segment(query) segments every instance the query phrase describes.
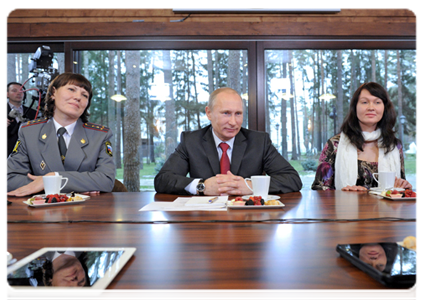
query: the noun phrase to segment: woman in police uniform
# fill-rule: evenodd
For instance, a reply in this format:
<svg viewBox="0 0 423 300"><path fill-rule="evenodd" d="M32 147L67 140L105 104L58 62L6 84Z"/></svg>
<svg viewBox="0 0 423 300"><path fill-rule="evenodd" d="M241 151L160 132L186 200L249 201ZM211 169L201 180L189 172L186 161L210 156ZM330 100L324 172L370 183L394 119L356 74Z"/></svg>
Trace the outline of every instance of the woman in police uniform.
<svg viewBox="0 0 423 300"><path fill-rule="evenodd" d="M44 118L28 122L20 127L19 138L12 153L8 159L8 196L23 196L37 193L44 190L42 176L48 176L57 174L68 178L68 182L61 192L75 192L98 191L109 192L113 189L115 178L115 168L110 141L112 134L109 128L88 122L88 110L92 97L92 85L83 75L71 73L62 73L51 82L46 95L45 104ZM57 134L63 130L65 134Z"/></svg>

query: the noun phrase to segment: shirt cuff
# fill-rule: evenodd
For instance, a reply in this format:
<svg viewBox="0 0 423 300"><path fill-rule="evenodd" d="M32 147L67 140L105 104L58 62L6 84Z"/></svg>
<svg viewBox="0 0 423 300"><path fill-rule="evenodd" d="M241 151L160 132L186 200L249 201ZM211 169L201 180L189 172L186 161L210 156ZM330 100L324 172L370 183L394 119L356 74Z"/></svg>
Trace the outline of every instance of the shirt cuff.
<svg viewBox="0 0 423 300"><path fill-rule="evenodd" d="M202 178L197 178L195 179L189 184L185 187L185 190L189 193L193 195L196 195L197 193L197 187L198 183L201 179Z"/></svg>

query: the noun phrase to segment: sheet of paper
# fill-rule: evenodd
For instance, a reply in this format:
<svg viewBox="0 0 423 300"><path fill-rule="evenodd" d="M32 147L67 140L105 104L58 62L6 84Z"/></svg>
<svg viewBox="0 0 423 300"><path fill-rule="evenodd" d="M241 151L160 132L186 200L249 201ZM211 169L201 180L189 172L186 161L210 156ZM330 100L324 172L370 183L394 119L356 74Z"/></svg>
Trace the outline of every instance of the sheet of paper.
<svg viewBox="0 0 423 300"><path fill-rule="evenodd" d="M225 204L228 198L227 195L225 198L224 196L220 197L214 196L216 197L210 196L212 197L204 196L194 196L189 199L185 204L185 206L212 206L210 205L217 206L221 206Z"/></svg>
<svg viewBox="0 0 423 300"><path fill-rule="evenodd" d="M210 210L217 211L227 211L226 203L228 199L228 196L219 196L219 199L215 201L222 205L211 205L189 206L184 205L193 197L179 197L172 202L164 201L153 202L148 204L140 209L139 211L199 211L197 210L206 211Z"/></svg>

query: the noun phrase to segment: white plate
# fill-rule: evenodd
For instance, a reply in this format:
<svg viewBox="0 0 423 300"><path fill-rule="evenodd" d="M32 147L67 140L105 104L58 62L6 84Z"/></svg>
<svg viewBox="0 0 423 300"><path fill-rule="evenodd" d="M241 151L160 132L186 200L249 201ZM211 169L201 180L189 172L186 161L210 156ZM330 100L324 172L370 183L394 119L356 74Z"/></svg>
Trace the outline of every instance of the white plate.
<svg viewBox="0 0 423 300"><path fill-rule="evenodd" d="M267 200L266 198L266 202L268 200L276 200L280 199L280 197L276 195L268 195ZM246 195L241 197L243 198L241 199L248 200L249 200L250 196L251 197L255 195Z"/></svg>
<svg viewBox="0 0 423 300"><path fill-rule="evenodd" d="M269 209L282 208L286 205L284 204L278 200L278 203L279 201L280 205L256 205L258 206L252 205L245 205L241 206L235 205L230 205L228 204L232 202L230 201L228 201L227 208L232 209ZM275 200L277 199L273 199L271 200Z"/></svg>
<svg viewBox="0 0 423 300"><path fill-rule="evenodd" d="M37 196L45 197L45 194L41 194L43 195L35 195L27 200L22 202L24 203L31 207L44 207L48 206L67 205L76 204L84 202L89 199L90 199L90 196L86 195L79 194L75 194L75 196L79 196L83 199L81 200L65 202L48 203L38 204L37 205L31 204L27 201L30 201L28 200ZM70 194L66 194L68 197L72 194L68 193Z"/></svg>
<svg viewBox="0 0 423 300"><path fill-rule="evenodd" d="M379 195L386 199L388 199L394 201L401 201L412 200L416 200L416 197L406 197L396 198L392 198L387 196Z"/></svg>
<svg viewBox="0 0 423 300"><path fill-rule="evenodd" d="M374 187L369 189L371 191L381 192L387 190L392 190L403 191L406 189L400 188L394 188L386 189L377 187Z"/></svg>

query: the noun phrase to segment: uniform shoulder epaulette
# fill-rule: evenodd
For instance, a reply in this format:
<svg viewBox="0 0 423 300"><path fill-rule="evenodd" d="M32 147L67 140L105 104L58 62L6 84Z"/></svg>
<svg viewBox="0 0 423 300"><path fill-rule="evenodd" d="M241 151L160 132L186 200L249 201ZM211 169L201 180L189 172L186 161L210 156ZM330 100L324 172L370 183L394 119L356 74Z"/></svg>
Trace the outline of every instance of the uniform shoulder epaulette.
<svg viewBox="0 0 423 300"><path fill-rule="evenodd" d="M105 132L108 132L109 130L109 128L105 126L89 122L87 122L83 124L83 127L89 129Z"/></svg>
<svg viewBox="0 0 423 300"><path fill-rule="evenodd" d="M35 125L40 124L46 123L49 120L46 118L41 118L37 119L28 121L21 126L22 128Z"/></svg>

